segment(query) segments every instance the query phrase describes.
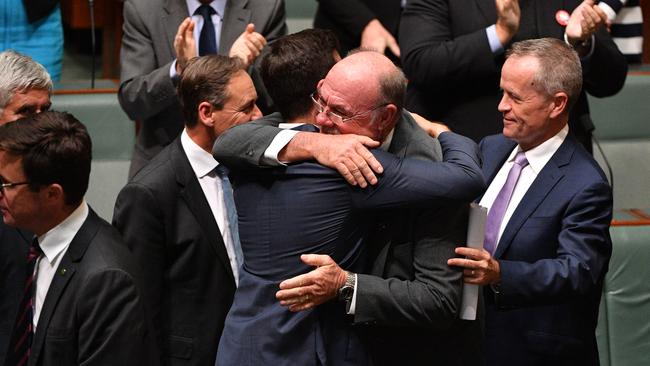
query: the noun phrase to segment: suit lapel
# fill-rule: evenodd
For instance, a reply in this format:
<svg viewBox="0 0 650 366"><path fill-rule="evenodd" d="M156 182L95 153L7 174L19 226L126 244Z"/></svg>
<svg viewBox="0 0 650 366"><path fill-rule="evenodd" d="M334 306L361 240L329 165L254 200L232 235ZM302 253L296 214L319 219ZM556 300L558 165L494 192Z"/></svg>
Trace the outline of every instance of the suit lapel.
<svg viewBox="0 0 650 366"><path fill-rule="evenodd" d="M89 215L71 242L55 273L47 293L40 315L31 349L31 353L28 365L35 365L39 357L47 332L48 327L58 303L68 284L75 274L76 270L88 247L99 229L100 220L92 210L89 210Z"/></svg>
<svg viewBox="0 0 650 366"><path fill-rule="evenodd" d="M510 245L523 224L537 208L564 175L562 167L569 164L575 148L575 143L573 143L571 135L567 137L563 143L539 174L530 187L513 213L499 241L494 257L499 259Z"/></svg>
<svg viewBox="0 0 650 366"><path fill-rule="evenodd" d="M230 47L246 28L246 26L251 20L251 10L244 8L249 0L232 0L227 2L223 19L219 43L219 49L218 53L224 55L228 55ZM262 29L256 29L259 33Z"/></svg>
<svg viewBox="0 0 650 366"><path fill-rule="evenodd" d="M497 13L495 4L495 0L475 0L487 24L494 24L497 19Z"/></svg>
<svg viewBox="0 0 650 366"><path fill-rule="evenodd" d="M180 187L180 194L197 221L203 232L205 237L215 251L217 256L224 267L234 281L234 277L227 252L220 231L208 202L183 149L179 137L174 142L174 148L171 154L172 164L176 173L176 180Z"/></svg>
<svg viewBox="0 0 650 366"><path fill-rule="evenodd" d="M506 138L502 135L494 137L502 140L498 141L493 140L488 142L482 141L479 147L483 158L482 171L487 183L488 181L490 185L491 183L516 145L514 141ZM477 204L483 198L483 194L476 199Z"/></svg>
<svg viewBox="0 0 650 366"><path fill-rule="evenodd" d="M173 44L179 26L185 18L189 16L186 3L182 0L167 0L163 6L161 21L167 34L168 44L174 59L176 56Z"/></svg>

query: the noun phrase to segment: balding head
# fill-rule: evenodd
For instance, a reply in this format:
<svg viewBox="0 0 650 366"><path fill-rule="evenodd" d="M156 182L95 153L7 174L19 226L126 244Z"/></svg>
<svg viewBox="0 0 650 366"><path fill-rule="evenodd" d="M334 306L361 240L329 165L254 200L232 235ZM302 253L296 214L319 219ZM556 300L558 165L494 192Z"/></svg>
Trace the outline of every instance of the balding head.
<svg viewBox="0 0 650 366"><path fill-rule="evenodd" d="M336 64L318 85L318 92L322 105L327 106L326 113L319 113L316 120L325 133L352 133L364 135L377 140L382 141L392 129L399 117L403 105L406 85L406 80L402 72L385 56L373 51L360 51L351 54ZM339 115L342 119L334 115Z"/></svg>

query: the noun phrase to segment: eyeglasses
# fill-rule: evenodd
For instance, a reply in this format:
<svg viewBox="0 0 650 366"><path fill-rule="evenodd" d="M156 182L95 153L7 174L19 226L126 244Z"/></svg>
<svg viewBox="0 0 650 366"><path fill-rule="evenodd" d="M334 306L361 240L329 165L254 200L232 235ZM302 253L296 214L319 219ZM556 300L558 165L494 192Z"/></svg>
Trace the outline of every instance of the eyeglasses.
<svg viewBox="0 0 650 366"><path fill-rule="evenodd" d="M319 114L325 112L327 117L333 122L339 124L344 123L351 120L365 116L373 112L378 109L388 105L385 103L365 112L364 112L348 117L341 116L341 115L331 111L331 110L327 105L323 105L319 94L317 90L310 95L313 102L316 107Z"/></svg>
<svg viewBox="0 0 650 366"><path fill-rule="evenodd" d="M29 184L31 183L27 181L21 182L12 183L6 182L1 178L0 179L0 192L1 190L4 194L4 190L7 188L11 188L17 186Z"/></svg>

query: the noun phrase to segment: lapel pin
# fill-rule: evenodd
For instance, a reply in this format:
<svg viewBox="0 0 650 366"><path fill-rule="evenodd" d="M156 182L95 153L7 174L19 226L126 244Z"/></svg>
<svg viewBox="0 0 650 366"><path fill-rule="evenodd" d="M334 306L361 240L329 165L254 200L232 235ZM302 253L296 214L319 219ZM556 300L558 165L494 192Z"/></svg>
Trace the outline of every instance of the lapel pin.
<svg viewBox="0 0 650 366"><path fill-rule="evenodd" d="M564 27L567 25L570 18L570 14L565 10L558 10L555 15L555 20L556 18L557 23Z"/></svg>
<svg viewBox="0 0 650 366"><path fill-rule="evenodd" d="M60 273L61 276L63 276L67 273L67 269L66 268L62 268L59 273Z"/></svg>

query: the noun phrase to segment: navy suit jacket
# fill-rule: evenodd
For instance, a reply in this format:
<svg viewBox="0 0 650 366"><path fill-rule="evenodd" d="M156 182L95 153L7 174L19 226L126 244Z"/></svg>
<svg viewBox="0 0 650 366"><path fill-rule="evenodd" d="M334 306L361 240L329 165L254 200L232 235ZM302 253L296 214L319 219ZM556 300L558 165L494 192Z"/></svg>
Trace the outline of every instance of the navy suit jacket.
<svg viewBox="0 0 650 366"><path fill-rule="evenodd" d="M488 365L598 365L598 355L595 335L602 285L612 251L609 229L612 213L612 197L610 187L601 169L590 155L580 145L570 134L539 174L514 212L503 233L494 256L500 263L501 281L497 289L485 286L486 320L486 353ZM483 172L490 183L517 144L501 135L485 137L480 146L484 159Z"/></svg>
<svg viewBox="0 0 650 366"><path fill-rule="evenodd" d="M292 313L280 305L275 296L279 283L285 279L307 272L311 269L300 261L300 254L307 253L329 254L342 268L357 271L365 267L362 254L362 242L372 222L372 215L366 210L391 208L406 204L432 204L457 199L467 199L469 194L479 191L483 186L476 146L467 138L451 133L444 133L439 138L446 162L433 162L411 159L402 160L387 153L376 151L375 155L385 169L377 185L364 189L350 186L335 171L310 162L293 165L286 168L232 174L235 197L239 219L240 238L245 259L233 305L227 317L217 356L219 365L363 365L369 362L365 349L346 319L344 304L332 301L310 310Z"/></svg>

